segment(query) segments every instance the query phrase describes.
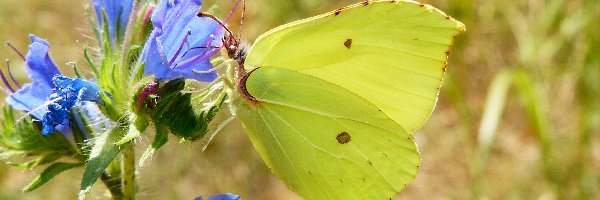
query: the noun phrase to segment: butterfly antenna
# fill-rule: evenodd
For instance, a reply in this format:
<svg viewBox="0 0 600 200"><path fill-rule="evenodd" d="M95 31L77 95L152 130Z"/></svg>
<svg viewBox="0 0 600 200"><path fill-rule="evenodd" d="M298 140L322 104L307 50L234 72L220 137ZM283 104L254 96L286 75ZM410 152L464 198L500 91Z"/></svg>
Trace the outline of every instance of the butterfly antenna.
<svg viewBox="0 0 600 200"><path fill-rule="evenodd" d="M227 31L227 35L222 38L223 45L227 52L228 56L238 62L238 74L241 74L243 71L243 64L245 60L245 52L240 50L239 45L240 47L240 42L231 31L231 30L227 28L225 24L230 20L234 12L239 5L241 0L237 0L234 5L224 22L224 23L219 20L213 15L209 13L203 12L199 12L196 16L203 17L209 17L218 23ZM242 22L244 18L245 6L246 2L247 1L243 0L243 8L244 10L242 14ZM242 25L240 25L240 35L242 29Z"/></svg>
<svg viewBox="0 0 600 200"><path fill-rule="evenodd" d="M219 23L220 26L226 30L231 37L234 37L232 32L228 29L224 23L219 20L213 15L209 13L204 12L200 12L196 14L198 15L196 16L201 17L208 17L212 19L218 23Z"/></svg>
<svg viewBox="0 0 600 200"><path fill-rule="evenodd" d="M226 30L231 37L234 37L233 33L226 27L226 25L231 18L234 12L237 8L239 4L240 0L237 0L236 2L230 11L228 15L222 23L220 20L219 20L213 15L209 13L205 12L198 12L197 15L199 17L209 17L218 23Z"/></svg>
<svg viewBox="0 0 600 200"><path fill-rule="evenodd" d="M240 0L236 0L236 2L230 11L226 19L225 18L225 23L229 23L228 22L237 8L239 4ZM245 0L244 1L245 3Z"/></svg>
<svg viewBox="0 0 600 200"><path fill-rule="evenodd" d="M240 24L238 35L238 38L241 38L242 36L243 27L245 18L246 6L246 0L243 0L242 9L241 19ZM239 0L238 1L239 3Z"/></svg>

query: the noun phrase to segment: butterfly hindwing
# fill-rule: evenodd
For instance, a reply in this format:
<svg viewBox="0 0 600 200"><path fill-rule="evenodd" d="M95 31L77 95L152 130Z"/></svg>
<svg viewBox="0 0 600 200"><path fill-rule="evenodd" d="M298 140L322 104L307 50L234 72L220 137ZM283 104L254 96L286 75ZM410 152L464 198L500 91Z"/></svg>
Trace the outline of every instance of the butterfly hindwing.
<svg viewBox="0 0 600 200"><path fill-rule="evenodd" d="M420 160L412 135L407 132L372 104L343 88L311 76L283 68L260 68L252 72L247 81L248 92L254 96L259 103L255 105L250 103L241 103L239 115L254 145L272 171L286 182L288 187L306 199L387 199L393 196L415 177Z"/></svg>

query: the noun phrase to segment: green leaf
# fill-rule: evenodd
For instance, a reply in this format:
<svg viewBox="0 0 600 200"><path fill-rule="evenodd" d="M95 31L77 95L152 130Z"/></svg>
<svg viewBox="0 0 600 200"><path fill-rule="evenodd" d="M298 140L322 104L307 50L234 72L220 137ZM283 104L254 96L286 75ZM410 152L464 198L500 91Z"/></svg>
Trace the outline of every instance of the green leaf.
<svg viewBox="0 0 600 200"><path fill-rule="evenodd" d="M33 160L27 162L19 163L14 163L8 162L6 163L23 169L30 169L39 165L48 164L46 163L51 163L59 159L61 156L57 154L47 154L49 155L44 155L40 156Z"/></svg>
<svg viewBox="0 0 600 200"><path fill-rule="evenodd" d="M146 150L141 157L139 162L139 166L142 167L147 160L152 156L153 156L155 152L163 146L168 140L168 127L164 125L160 125L155 128L156 130L155 138L151 146L146 149Z"/></svg>
<svg viewBox="0 0 600 200"><path fill-rule="evenodd" d="M122 115L118 108L118 107L109 95L103 92L101 92L99 93L104 105L99 107L102 112L110 119L114 121L119 121Z"/></svg>
<svg viewBox="0 0 600 200"><path fill-rule="evenodd" d="M115 145L115 141L117 141L121 139L123 135L122 129L118 128L115 128L102 134L95 138L94 144L91 152L90 157L85 167L85 171L83 177L81 185L81 189L79 195L80 197L84 197L92 186L104 171L107 167L115 158L124 147L124 146L129 144L118 146L120 145Z"/></svg>
<svg viewBox="0 0 600 200"><path fill-rule="evenodd" d="M152 31L154 26L152 24L151 20L149 20L149 18L145 21L144 22L145 14L146 13L147 13L149 9L148 9L150 4L143 4L143 6L138 13L142 13L137 19L134 25L134 31L132 44L142 44L146 41L148 36L149 36L151 31Z"/></svg>
<svg viewBox="0 0 600 200"><path fill-rule="evenodd" d="M108 21L106 12L103 10L101 13L103 23L102 30L102 39L101 43L104 51L104 55L108 55L112 54L112 48L108 25L109 24Z"/></svg>
<svg viewBox="0 0 600 200"><path fill-rule="evenodd" d="M128 50L126 55L127 57L125 58L127 62L128 65L126 66L133 66L137 65L137 62L139 58L139 56L142 50L142 47L138 45L132 45ZM136 73L138 72L133 71Z"/></svg>
<svg viewBox="0 0 600 200"><path fill-rule="evenodd" d="M85 58L93 72L95 77L98 78L100 74L100 71L99 71L97 66L94 63L86 47L85 46L83 50ZM95 30L97 30L96 28Z"/></svg>
<svg viewBox="0 0 600 200"><path fill-rule="evenodd" d="M133 77L132 81L135 82L141 81L144 76L143 77L143 73L145 68L145 62L142 63L138 65L135 65L135 68L133 70L134 73L132 73Z"/></svg>
<svg viewBox="0 0 600 200"><path fill-rule="evenodd" d="M59 174L66 170L81 166L84 164L80 163L69 163L59 162L51 165L47 168L35 179L32 182L22 189L23 191L28 192L32 191L38 188L46 183L54 177Z"/></svg>
<svg viewBox="0 0 600 200"><path fill-rule="evenodd" d="M158 149L164 145L168 140L168 131L167 127L163 126L157 126L156 128L156 132L154 140L151 146L152 148L157 149Z"/></svg>
<svg viewBox="0 0 600 200"><path fill-rule="evenodd" d="M160 97L163 97L178 93L185 88L185 79L183 78L178 78L180 79L175 79L164 83L160 83L159 89L157 93Z"/></svg>
<svg viewBox="0 0 600 200"><path fill-rule="evenodd" d="M53 154L66 155L71 155L74 151L73 147L63 135L64 134L56 133L46 136L41 135L39 124L33 123L29 117L19 120L15 119L12 108L4 107L3 114L2 129L0 129L0 146L4 147L5 151L14 151L23 152L30 156Z"/></svg>
<svg viewBox="0 0 600 200"><path fill-rule="evenodd" d="M129 124L128 132L122 138L114 144L118 145L122 145L128 142L141 135L142 132L146 130L147 124L143 117L139 117L138 115L132 113L129 115L131 124Z"/></svg>
<svg viewBox="0 0 600 200"><path fill-rule="evenodd" d="M15 150L11 150L4 148L0 147L0 160L4 160L17 156L22 156L26 155L26 152L22 151Z"/></svg>
<svg viewBox="0 0 600 200"><path fill-rule="evenodd" d="M84 107L78 107L71 110L71 120L76 123L71 123L71 129L73 134L73 138L78 149L78 153L82 155L87 153L91 151L91 145L86 145L86 141L88 137L91 137L101 130L94 130L94 126L88 117L84 113Z"/></svg>
<svg viewBox="0 0 600 200"><path fill-rule="evenodd" d="M191 94L184 94L178 93L162 98L158 103L152 115L152 117L157 125L161 125L163 124L168 126L172 133L181 138L185 138L194 137L202 134L203 129L205 129L202 124L198 124L198 120L191 104Z"/></svg>
<svg viewBox="0 0 600 200"><path fill-rule="evenodd" d="M208 125L215 115L226 98L222 96L214 103L197 110L198 106L194 106L192 102L197 102L196 98L192 99L191 93L181 93L180 90L183 89L184 83L181 79L178 79L173 81L168 82L163 86L159 88L158 95L161 97L152 113L152 120L157 126L166 125L172 133L184 141L189 140L193 140L204 136L208 131ZM208 93L204 93L203 95L208 95ZM201 98L202 100L206 100L205 98ZM204 102L199 102L196 104L203 103Z"/></svg>
<svg viewBox="0 0 600 200"><path fill-rule="evenodd" d="M82 75L78 66L76 63L72 63L74 64L72 66L75 73L78 78L82 78L84 79L86 78Z"/></svg>

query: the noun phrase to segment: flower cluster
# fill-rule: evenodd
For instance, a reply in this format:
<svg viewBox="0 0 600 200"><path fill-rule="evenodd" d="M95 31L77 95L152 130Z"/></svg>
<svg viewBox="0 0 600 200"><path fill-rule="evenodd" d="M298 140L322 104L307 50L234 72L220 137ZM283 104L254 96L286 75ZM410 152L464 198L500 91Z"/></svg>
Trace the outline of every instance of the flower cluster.
<svg viewBox="0 0 600 200"><path fill-rule="evenodd" d="M0 154L33 157L34 161L22 164L28 168L46 164L50 164L39 177L23 190L29 191L34 190L62 171L77 167L85 167L80 194L83 198L92 184L100 177L115 199L126 199L135 195L135 167L132 154L135 138L154 130L155 140L142 157L140 165L166 142L170 132L182 141L188 141L203 137L208 130L208 126L226 98L222 85L216 84L193 97L191 93L183 91L187 84L198 82L213 82L218 76L212 59L223 46L224 29L216 19L196 16L202 5L202 0L162 0L157 5L131 0L91 0L90 20L96 22L95 30L100 50L95 58L84 48L84 54L92 73L81 75L78 65L73 66L78 77L64 76L49 54L50 46L49 42L35 35L30 35L31 43L24 59L24 68L31 82L26 84L20 83L14 78L9 65L6 73L0 70L3 85L0 89L6 93L3 128L0 132ZM231 194L210 196L209 199L240 199ZM22 117L15 120L13 110L23 111ZM61 156L76 161L58 162ZM109 170L107 166L116 167L124 170Z"/></svg>
<svg viewBox="0 0 600 200"><path fill-rule="evenodd" d="M29 47L29 51L25 59L26 64L25 68L32 82L22 86L12 78L12 72L8 72L13 80L14 84L19 88L16 92L6 79L3 79L5 85L11 92L5 100L13 109L25 111L36 119L42 121L42 134L47 135L52 134L57 129L64 133L69 133L69 121L71 108L84 102L100 102L99 94L101 90L98 86L91 82L78 78L70 78L62 75L59 69L48 54L49 48L48 42L34 35L30 35L31 43Z"/></svg>

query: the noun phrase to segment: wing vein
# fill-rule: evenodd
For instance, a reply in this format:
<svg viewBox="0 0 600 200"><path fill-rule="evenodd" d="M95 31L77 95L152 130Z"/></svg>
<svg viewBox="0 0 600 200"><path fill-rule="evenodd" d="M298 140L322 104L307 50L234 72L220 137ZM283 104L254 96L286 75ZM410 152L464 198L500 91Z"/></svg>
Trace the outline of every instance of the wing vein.
<svg viewBox="0 0 600 200"><path fill-rule="evenodd" d="M319 150L327 155L328 155L340 161L347 160L345 161L350 161L352 163L357 167L364 171L366 175L371 176L368 170L363 167L358 163L350 158L337 156L330 152L324 149L319 147L310 141L305 137L297 130L287 121L283 119L280 115L269 108L264 108L272 114L286 126L291 130L298 136L308 144L314 148L315 150ZM328 191L336 191L334 187L329 183L327 179L324 179L327 185L331 190ZM355 148L355 150L361 157L366 158L359 150ZM349 175L347 168L343 165L341 165L345 172ZM318 168L323 174L322 169ZM316 182L320 184L320 181L316 181ZM334 119L335 121L339 123L340 122ZM377 171L380 175L381 175L379 171ZM326 191L325 194L329 194ZM343 125L342 123L342 126L347 127ZM354 187L357 188L359 187Z"/></svg>
<svg viewBox="0 0 600 200"><path fill-rule="evenodd" d="M334 155L326 150L319 147L314 144L305 137L292 126L277 113L273 111L273 110L269 108L264 108L291 130L298 136L313 148L313 150L319 150L334 158L339 159L345 159ZM326 179L325 182L327 185L331 190L329 191L335 191L335 189ZM320 184L322 183L320 181L315 181ZM326 196L327 195L329 193L325 192ZM318 169L322 172L322 169Z"/></svg>
<svg viewBox="0 0 600 200"><path fill-rule="evenodd" d="M282 146L279 140L274 133L273 130L269 124L268 124L260 110L261 109L257 110L257 111L262 120L265 124L268 129L269 129L268 131L272 137L273 137L276 142L278 147L284 155L285 157L293 168L294 173L299 177L301 178L302 177L299 173L297 168L296 168L294 164L285 150ZM305 181L301 181L304 185L305 189L307 187L304 182Z"/></svg>
<svg viewBox="0 0 600 200"><path fill-rule="evenodd" d="M370 159L357 147L355 146L357 145L352 144L352 146L355 150L365 161L366 162L370 161ZM390 186L393 190L394 188L394 187L390 181L386 178L385 177L377 168L373 168L379 175L381 178L385 180L389 187ZM339 121L340 120L335 119L333 120L342 126L348 129L352 129ZM372 177L370 174L368 175ZM379 144L381 144L380 142Z"/></svg>

